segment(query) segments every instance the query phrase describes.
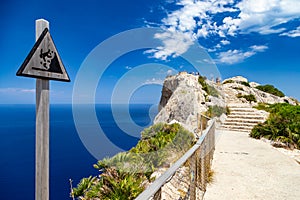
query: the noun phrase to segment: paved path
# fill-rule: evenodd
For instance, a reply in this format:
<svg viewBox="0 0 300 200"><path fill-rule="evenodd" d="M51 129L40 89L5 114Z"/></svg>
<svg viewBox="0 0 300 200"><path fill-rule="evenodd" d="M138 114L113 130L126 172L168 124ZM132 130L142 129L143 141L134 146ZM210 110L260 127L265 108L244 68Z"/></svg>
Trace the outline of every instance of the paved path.
<svg viewBox="0 0 300 200"><path fill-rule="evenodd" d="M268 144L261 141L250 138L247 133L224 131L217 131L219 134L216 141L216 148L213 162L214 180L212 184L208 185L204 200L263 200L300 200L300 165L291 158L274 149Z"/></svg>

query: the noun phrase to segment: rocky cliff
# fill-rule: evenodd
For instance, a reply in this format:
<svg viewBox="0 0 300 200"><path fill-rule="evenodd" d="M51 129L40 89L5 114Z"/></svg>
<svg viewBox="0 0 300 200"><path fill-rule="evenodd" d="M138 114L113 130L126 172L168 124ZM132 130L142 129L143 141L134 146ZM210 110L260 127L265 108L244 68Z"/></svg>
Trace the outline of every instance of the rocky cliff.
<svg viewBox="0 0 300 200"><path fill-rule="evenodd" d="M167 77L164 82L159 108L159 112L154 121L154 123L162 122L167 123L178 122L188 130L197 136L198 130L199 116L207 114L209 107L229 107L238 105L239 106L253 107L259 103L269 103L267 104L282 103L286 102L293 105L298 104L296 100L287 96L281 97L262 91L256 88L260 84L253 82L249 82L246 78L239 76L224 80L223 83L216 83L212 81L206 80L204 84L201 84L201 76L197 75L189 74L185 72L182 72L176 75ZM246 98L251 95L253 99Z"/></svg>
<svg viewBox="0 0 300 200"><path fill-rule="evenodd" d="M197 133L197 122L199 115L203 113L207 110L207 106L205 104L205 97L206 93L202 90L202 86L198 82L198 76L190 74L184 73L180 73L174 76L167 77L164 82L159 108L159 112L154 121L154 123L163 122L167 123L174 122L178 122L184 127L188 130L193 133Z"/></svg>

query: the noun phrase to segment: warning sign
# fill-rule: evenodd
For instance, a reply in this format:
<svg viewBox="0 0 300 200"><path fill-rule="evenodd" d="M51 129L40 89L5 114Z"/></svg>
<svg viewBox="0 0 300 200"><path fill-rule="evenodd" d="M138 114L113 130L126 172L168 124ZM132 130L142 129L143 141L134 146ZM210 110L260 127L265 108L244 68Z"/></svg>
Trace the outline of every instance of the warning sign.
<svg viewBox="0 0 300 200"><path fill-rule="evenodd" d="M58 53L47 27L45 29L42 33L32 49L21 66L17 72L17 76L24 76L38 78L63 81L69 82L70 80L68 75Z"/></svg>

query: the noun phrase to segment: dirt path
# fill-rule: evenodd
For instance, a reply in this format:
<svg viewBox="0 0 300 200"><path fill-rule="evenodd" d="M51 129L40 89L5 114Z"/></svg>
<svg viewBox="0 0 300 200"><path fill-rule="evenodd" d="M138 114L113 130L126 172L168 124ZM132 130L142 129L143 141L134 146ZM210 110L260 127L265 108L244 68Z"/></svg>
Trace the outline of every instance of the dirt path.
<svg viewBox="0 0 300 200"><path fill-rule="evenodd" d="M214 180L212 184L208 185L204 200L260 200L264 199L277 200L300 200L300 166L296 161L289 157L274 149L269 145L261 141L250 138L247 133L243 133L226 131L218 131L219 136L216 142L216 148L213 162Z"/></svg>

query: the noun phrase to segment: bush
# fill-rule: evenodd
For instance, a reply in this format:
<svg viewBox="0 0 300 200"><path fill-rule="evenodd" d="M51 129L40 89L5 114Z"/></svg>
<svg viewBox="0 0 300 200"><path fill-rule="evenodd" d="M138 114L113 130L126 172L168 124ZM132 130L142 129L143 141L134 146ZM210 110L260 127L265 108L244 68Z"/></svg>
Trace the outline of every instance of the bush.
<svg viewBox="0 0 300 200"><path fill-rule="evenodd" d="M244 91L245 90L241 87L233 87L233 89Z"/></svg>
<svg viewBox="0 0 300 200"><path fill-rule="evenodd" d="M270 112L270 104L264 103L258 103L258 105L253 107L259 110L266 110L264 111Z"/></svg>
<svg viewBox="0 0 300 200"><path fill-rule="evenodd" d="M201 76L199 76L198 80L199 84L201 84L203 90L206 91L207 94L212 96L217 97L219 96L219 92L212 86L206 83L206 78Z"/></svg>
<svg viewBox="0 0 300 200"><path fill-rule="evenodd" d="M228 81L227 79L224 83L223 81L223 84L234 83L234 81L230 79Z"/></svg>
<svg viewBox="0 0 300 200"><path fill-rule="evenodd" d="M208 111L207 109L206 115L211 118L216 117L220 117L223 113L227 115L231 112L230 111L228 107L223 107L215 105L213 106L209 106Z"/></svg>
<svg viewBox="0 0 300 200"><path fill-rule="evenodd" d="M270 113L269 117L266 122L256 125L252 130L250 134L251 137L259 139L263 137L274 141L278 141L282 142L286 144L292 148L300 148L300 106L295 106L285 103L278 104L270 105L267 109Z"/></svg>
<svg viewBox="0 0 300 200"><path fill-rule="evenodd" d="M219 93L215 87L208 85L207 84L207 89L208 87L207 92L208 94L215 97L219 97Z"/></svg>
<svg viewBox="0 0 300 200"><path fill-rule="evenodd" d="M242 82L239 83L243 85L245 86L250 87L251 87L249 83L247 82L242 81Z"/></svg>
<svg viewBox="0 0 300 200"><path fill-rule="evenodd" d="M237 97L239 98L243 98L247 100L247 101L251 103L252 102L257 102L256 97L252 94L248 95L244 95L238 94Z"/></svg>
<svg viewBox="0 0 300 200"><path fill-rule="evenodd" d="M135 147L134 147L127 152L120 153L111 158L105 158L93 166L100 171L100 175L96 177L83 178L77 186L71 192L71 196L80 199L129 199L127 200L135 199L145 188L146 184L151 181L150 176L157 168L173 162L189 149L194 143L194 135L176 123L170 125L160 123L147 128L141 133L142 137Z"/></svg>
<svg viewBox="0 0 300 200"><path fill-rule="evenodd" d="M262 91L267 93L272 94L279 97L283 97L285 96L284 93L279 90L272 85L259 85L261 86L257 86L256 88Z"/></svg>

